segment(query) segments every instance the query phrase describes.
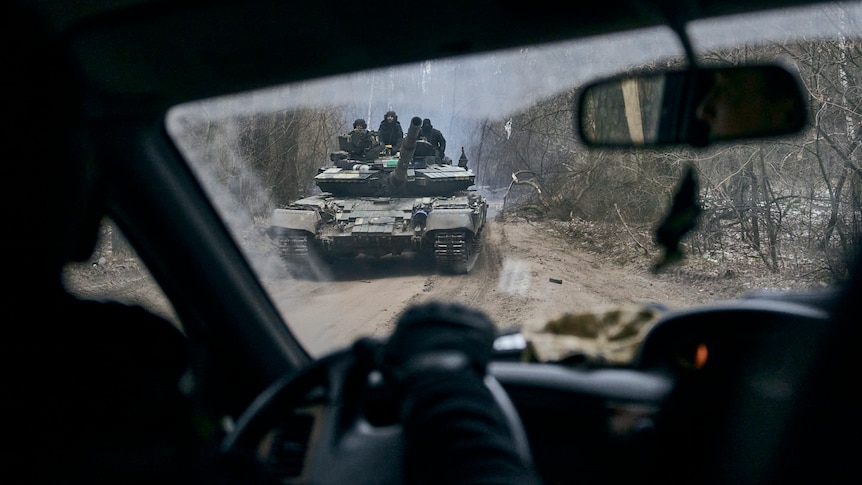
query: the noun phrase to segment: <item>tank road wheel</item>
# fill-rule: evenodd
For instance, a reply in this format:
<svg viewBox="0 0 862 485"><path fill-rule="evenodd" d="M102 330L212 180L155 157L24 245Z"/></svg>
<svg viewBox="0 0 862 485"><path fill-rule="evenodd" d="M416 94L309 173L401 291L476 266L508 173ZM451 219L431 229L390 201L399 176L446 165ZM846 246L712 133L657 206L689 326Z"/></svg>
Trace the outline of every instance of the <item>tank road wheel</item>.
<svg viewBox="0 0 862 485"><path fill-rule="evenodd" d="M465 231L438 231L434 237L434 255L437 267L439 271L458 274L466 274L472 269L480 253L481 242L479 235L473 237Z"/></svg>

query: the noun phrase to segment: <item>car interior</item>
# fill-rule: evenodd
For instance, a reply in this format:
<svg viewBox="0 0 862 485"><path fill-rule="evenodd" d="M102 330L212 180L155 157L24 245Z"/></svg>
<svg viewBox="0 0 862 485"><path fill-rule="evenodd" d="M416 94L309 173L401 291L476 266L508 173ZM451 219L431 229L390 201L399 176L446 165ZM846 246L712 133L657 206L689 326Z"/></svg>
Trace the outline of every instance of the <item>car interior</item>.
<svg viewBox="0 0 862 485"><path fill-rule="evenodd" d="M17 419L46 402L89 416L105 411L76 409L78 395L93 391L104 404L120 393L128 406L149 402L138 396L165 392L136 372L157 369L178 380L220 453L233 457L231 474L252 481L262 469L281 483L400 483L403 435L378 371L358 366L357 347L348 346L322 356L313 355L291 330L165 125L168 111L176 105L296 82L431 59L465 56L666 25L674 31L690 64L596 77L580 88L570 131L589 147L646 150L669 145L706 146L722 141L797 133L815 113L806 113L794 76L780 68L780 83L792 93L787 123L768 131L753 130L711 137L696 123L693 97L708 92L714 70L696 65L685 30L689 22L721 16L827 3L807 0L624 0L564 6L558 3L437 2L427 6L395 5L385 14L369 3L343 2L144 0L80 1L31 0L7 3L6 51L26 54L10 58L11 76L32 69L6 88L7 105L16 102L9 126L54 125L43 133L74 141L86 128L93 157L86 170L62 164L69 152L57 151L38 133L11 129L3 138L10 147L22 138L34 143L14 152L15 177L29 177L56 169L56 181L29 189L32 181L7 179L12 187L4 197L8 236L4 246L12 259L7 324L29 328L10 332L3 347L9 418L22 434L13 434L10 470L62 468L65 434L53 425ZM529 344L514 331L501 333L486 383L505 413L519 451L546 483L848 483L858 481L854 382L858 379L853 347L858 338L861 257L850 274L840 285L811 291L754 292L742 298L662 312L627 366L523 359ZM86 235L104 216L117 225L146 266L175 311L182 332L154 332L137 325L109 326L110 311L91 317L34 292L51 289L37 281L41 266L87 260L93 241ZM658 128L645 140L588 129L621 114L602 110L603 95L637 76L667 93L665 111L647 114ZM56 85L53 65L68 61L80 78L80 90ZM57 43L69 59L54 57L31 47L48 38ZM97 204L65 186L89 184L97 176ZM57 223L65 213L92 202L88 219ZM136 467L105 451L101 458L119 470ZM175 427L174 416L160 415L146 427ZM83 105L79 118L63 119L66 103ZM397 37L382 54L376 40L390 34ZM755 74L775 67L753 64L737 67ZM32 28L29 15L44 21L44 33ZM60 471L45 482L67 483ZM93 442L106 431L93 424ZM374 42L354 42L357 32ZM670 242L669 255L685 232ZM858 31L852 48L862 49Z"/></svg>

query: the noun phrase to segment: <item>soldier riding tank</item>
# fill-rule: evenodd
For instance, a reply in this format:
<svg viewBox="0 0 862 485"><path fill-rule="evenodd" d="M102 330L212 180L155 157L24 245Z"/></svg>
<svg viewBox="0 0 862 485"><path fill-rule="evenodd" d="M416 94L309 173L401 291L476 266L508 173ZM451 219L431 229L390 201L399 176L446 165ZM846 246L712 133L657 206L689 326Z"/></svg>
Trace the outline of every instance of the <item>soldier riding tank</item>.
<svg viewBox="0 0 862 485"><path fill-rule="evenodd" d="M384 147L377 142L376 132L367 132L363 143L358 132L339 136L339 150L329 154L334 166L321 168L314 181L323 193L298 200L274 211L268 232L284 258L290 262L303 261L312 251L327 259L365 255L373 257L411 252L432 256L439 270L452 273L468 273L479 256L482 230L486 222L487 201L472 188L476 176L466 167L467 161L463 148L458 164L454 165L448 157L440 158L432 144L418 138L422 119L414 116L405 135L400 153L392 154L391 147ZM372 141L367 147L369 133Z"/></svg>

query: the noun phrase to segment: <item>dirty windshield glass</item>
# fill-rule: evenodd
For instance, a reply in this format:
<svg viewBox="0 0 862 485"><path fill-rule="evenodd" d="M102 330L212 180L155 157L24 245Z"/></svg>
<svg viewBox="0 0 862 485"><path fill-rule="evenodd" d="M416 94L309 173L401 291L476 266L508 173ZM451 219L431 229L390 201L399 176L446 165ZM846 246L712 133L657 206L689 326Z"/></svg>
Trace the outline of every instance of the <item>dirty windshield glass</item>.
<svg viewBox="0 0 862 485"><path fill-rule="evenodd" d="M385 336L406 306L433 298L464 303L485 310L503 330L534 328L567 313L606 311L613 307L639 305L679 308L763 290L825 287L845 277L860 214L859 144L862 109L859 5L845 3L803 11L789 10L756 19L757 29L729 18L697 23L689 30L700 63L730 65L770 61L786 66L799 74L814 115L801 135L793 138L652 151L588 150L573 136L573 106L580 86L599 78L630 71L685 67L686 63L676 35L665 28L405 65L314 80L175 107L166 119L169 131L219 209L291 329L316 356L365 335ZM680 260L660 266L664 251L654 236L688 167L694 167L701 210L694 229L682 235Z"/></svg>

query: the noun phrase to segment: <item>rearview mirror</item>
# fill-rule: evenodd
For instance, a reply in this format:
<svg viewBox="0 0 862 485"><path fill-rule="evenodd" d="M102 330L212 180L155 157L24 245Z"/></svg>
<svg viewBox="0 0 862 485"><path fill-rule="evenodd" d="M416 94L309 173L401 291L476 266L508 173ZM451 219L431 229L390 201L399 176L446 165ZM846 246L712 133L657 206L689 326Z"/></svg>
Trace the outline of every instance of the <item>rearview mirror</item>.
<svg viewBox="0 0 862 485"><path fill-rule="evenodd" d="M714 142L793 134L799 132L806 124L806 106L796 77L784 68L776 65L696 69L612 78L589 85L582 90L575 116L576 131L587 145L621 147L685 144L704 146Z"/></svg>

